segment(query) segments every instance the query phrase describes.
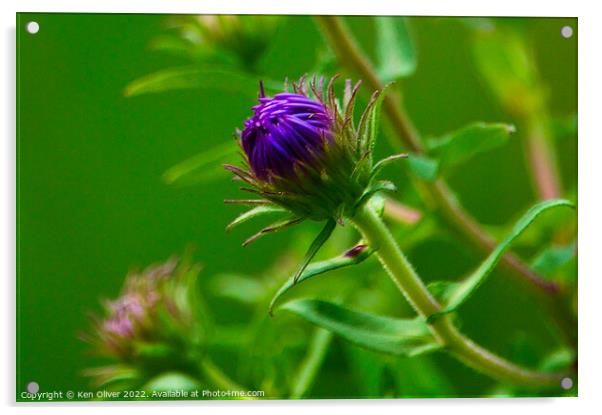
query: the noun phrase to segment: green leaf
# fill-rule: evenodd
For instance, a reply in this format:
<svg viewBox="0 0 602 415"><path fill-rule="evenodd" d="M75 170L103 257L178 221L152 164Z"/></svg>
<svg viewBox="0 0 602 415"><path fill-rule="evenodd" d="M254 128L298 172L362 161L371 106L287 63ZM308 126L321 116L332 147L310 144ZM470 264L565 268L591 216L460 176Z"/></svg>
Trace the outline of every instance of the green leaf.
<svg viewBox="0 0 602 415"><path fill-rule="evenodd" d="M494 149L503 145L508 141L510 134L515 131L514 126L501 123L488 123L478 122L451 133L439 139L430 141L428 146L429 148L429 155L435 158L439 161L439 172L444 173L451 167L458 165L468 160L477 154Z"/></svg>
<svg viewBox="0 0 602 415"><path fill-rule="evenodd" d="M130 97L146 94L188 89L209 88L243 94L250 98L256 97L258 89L258 79L241 72L219 67L211 68L201 68L197 66L187 66L164 69L137 79L128 84L124 91L125 96ZM270 80L264 81L265 88L269 90L281 90L282 86L278 83Z"/></svg>
<svg viewBox="0 0 602 415"><path fill-rule="evenodd" d="M569 261L575 255L576 243L572 243L564 247L551 247L544 250L532 261L531 266L535 272L545 277L550 277L561 267Z"/></svg>
<svg viewBox="0 0 602 415"><path fill-rule="evenodd" d="M163 179L167 184L184 186L210 182L211 181L227 177L230 173L224 169L222 165L236 157L238 147L234 139L210 148L168 169L163 175Z"/></svg>
<svg viewBox="0 0 602 415"><path fill-rule="evenodd" d="M377 69L379 77L382 82L390 82L410 75L414 73L416 69L417 63L415 47L409 32L407 18L388 16L383 17L374 17L376 32L376 39Z"/></svg>
<svg viewBox="0 0 602 415"><path fill-rule="evenodd" d="M535 205L517 222L510 233L494 250L469 277L459 283L453 283L449 284L441 283L436 287L437 291L434 295L444 298L446 301L442 310L430 316L427 320L432 321L442 315L455 311L469 298L491 273L503 255L510 247L514 240L542 213L550 209L561 207L567 207L574 208L573 204L567 200L557 199L542 202Z"/></svg>
<svg viewBox="0 0 602 415"><path fill-rule="evenodd" d="M379 352L409 357L437 350L441 348L433 336L424 320L420 318L410 319L399 319L380 316L348 309L335 304L319 300L304 299L289 302L283 305L282 308L294 313L312 323L331 331L349 341L357 345Z"/></svg>
<svg viewBox="0 0 602 415"><path fill-rule="evenodd" d="M331 219L327 221L324 227L314 240L310 246L298 268L293 277L293 281L296 283L309 263L311 261L318 251L331 235L334 230L336 226L336 221Z"/></svg>
<svg viewBox="0 0 602 415"><path fill-rule="evenodd" d="M269 306L269 312L271 316L273 309L278 300L294 286L303 282L311 278L325 273L331 271L360 263L367 259L375 251L364 244L359 244L336 257L326 260L314 263L308 265L295 282L295 276L291 277L277 292L272 299Z"/></svg>
<svg viewBox="0 0 602 415"><path fill-rule="evenodd" d="M273 213L285 213L288 211L280 206L270 205L261 205L253 208L243 213L226 226L226 230L229 231L236 226L237 226L250 220L263 215Z"/></svg>
<svg viewBox="0 0 602 415"><path fill-rule="evenodd" d="M199 389L200 386L197 380L185 374L177 372L166 372L152 379L144 385L143 389L148 391L167 392L177 390L182 390L191 391Z"/></svg>
<svg viewBox="0 0 602 415"><path fill-rule="evenodd" d="M428 157L415 154L410 154L408 158L410 171L417 177L423 180L431 182L437 179L439 168L439 163L435 160Z"/></svg>

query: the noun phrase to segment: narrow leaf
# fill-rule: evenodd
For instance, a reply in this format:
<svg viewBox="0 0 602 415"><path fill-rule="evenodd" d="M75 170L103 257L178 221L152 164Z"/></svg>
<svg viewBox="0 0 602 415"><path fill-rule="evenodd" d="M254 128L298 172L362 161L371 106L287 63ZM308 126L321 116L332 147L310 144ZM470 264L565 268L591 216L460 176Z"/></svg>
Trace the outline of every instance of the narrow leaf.
<svg viewBox="0 0 602 415"><path fill-rule="evenodd" d="M376 37L377 69L379 77L383 82L390 82L410 75L414 73L417 65L416 52L407 24L407 19L400 17L374 17L376 29Z"/></svg>
<svg viewBox="0 0 602 415"><path fill-rule="evenodd" d="M229 231L236 226L237 226L259 216L272 213L282 213L287 211L283 208L278 206L264 205L260 205L247 211L243 213L226 226L226 230Z"/></svg>
<svg viewBox="0 0 602 415"><path fill-rule="evenodd" d="M421 318L409 319L396 319L353 310L331 303L319 300L304 299L289 302L283 305L282 308L294 313L312 323L331 331L349 341L357 345L380 352L402 356L415 356L420 354L437 350L441 348L431 333L425 321Z"/></svg>
<svg viewBox="0 0 602 415"><path fill-rule="evenodd" d="M328 239L330 237L336 226L336 221L331 219L327 221L324 227L314 240L310 246L308 250L293 277L294 284L296 283L303 272L309 263L313 258L321 247Z"/></svg>
<svg viewBox="0 0 602 415"><path fill-rule="evenodd" d="M326 260L310 264L306 268L301 274L296 281L293 275L276 293L272 299L269 306L269 314L273 315L273 309L278 300L294 286L303 282L313 277L338 269L361 263L366 259L371 256L374 250L364 244L359 244L339 256Z"/></svg>
<svg viewBox="0 0 602 415"><path fill-rule="evenodd" d="M231 140L213 147L186 160L177 164L166 171L163 176L163 180L168 184L179 185L192 185L207 182L218 178L225 177L228 173L222 168L222 164L235 156L238 148L235 141Z"/></svg>
<svg viewBox="0 0 602 415"><path fill-rule="evenodd" d="M448 288L454 287L450 292L443 292L438 294L447 298L447 302L441 311L434 314L429 317L429 322L440 316L455 311L469 298L491 273L503 255L510 247L514 240L519 237L526 228L542 213L550 209L561 207L569 207L574 208L573 204L567 200L557 199L541 202L532 207L515 225L510 233L494 250L469 277L456 285L451 283Z"/></svg>
<svg viewBox="0 0 602 415"><path fill-rule="evenodd" d="M124 91L124 96L131 97L146 94L166 92L168 91L203 88L209 88L232 92L245 95L251 98L257 96L257 79L241 72L225 68L216 67L214 68L200 68L197 66L187 66L164 69L137 79L128 84ZM263 81L272 89L274 81Z"/></svg>

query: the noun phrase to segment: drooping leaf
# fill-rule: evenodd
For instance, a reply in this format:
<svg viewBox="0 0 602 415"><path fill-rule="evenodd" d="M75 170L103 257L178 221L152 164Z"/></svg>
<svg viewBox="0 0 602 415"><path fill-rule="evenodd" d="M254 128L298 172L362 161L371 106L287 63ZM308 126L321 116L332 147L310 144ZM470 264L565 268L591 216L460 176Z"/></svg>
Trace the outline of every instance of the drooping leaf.
<svg viewBox="0 0 602 415"><path fill-rule="evenodd" d="M438 175L439 167L439 163L435 160L431 158L425 156L414 154L410 154L408 158L408 165L411 172L417 177L423 180L430 182L436 180Z"/></svg>
<svg viewBox="0 0 602 415"><path fill-rule="evenodd" d="M508 141L509 137L515 130L514 126L501 123L489 123L477 122L469 125L457 131L451 133L439 139L429 141L429 155L439 161L439 173L444 174L449 168L462 163L468 160L475 155L502 146Z"/></svg>
<svg viewBox="0 0 602 415"><path fill-rule="evenodd" d="M513 241L520 236L523 231L541 214L550 209L561 207L569 207L574 208L573 204L567 200L557 199L541 202L532 207L515 225L510 233L481 264L475 271L464 280L458 283L441 283L437 286L431 286L431 288L436 287L437 292L435 295L445 300L441 311L429 316L429 322L443 315L455 311L469 298L491 273L503 255L510 247Z"/></svg>
<svg viewBox="0 0 602 415"><path fill-rule="evenodd" d="M383 82L390 82L410 75L414 73L417 65L416 52L408 27L408 23L406 18L387 16L374 17L374 21L376 30L376 37L377 69L379 78Z"/></svg>
<svg viewBox="0 0 602 415"><path fill-rule="evenodd" d="M223 164L234 159L238 148L234 140L230 140L210 148L168 169L163 175L163 179L167 184L184 186L189 185L195 185L201 183L205 183L214 180L227 177L230 174L223 168Z"/></svg>
<svg viewBox="0 0 602 415"><path fill-rule="evenodd" d="M326 260L313 263L308 265L298 278L296 282L294 276L289 279L276 293L272 299L269 306L269 312L271 316L274 307L277 301L294 286L303 282L311 278L325 273L330 271L361 263L375 252L369 247L363 244L359 244L344 253L336 257Z"/></svg>
<svg viewBox="0 0 602 415"><path fill-rule="evenodd" d="M250 220L263 215L274 213L283 213L288 212L284 208L274 205L261 205L253 208L245 212L240 215L227 225L226 230L228 231L237 226Z"/></svg>
<svg viewBox="0 0 602 415"><path fill-rule="evenodd" d="M363 347L380 352L402 356L413 356L437 350L441 348L430 332L428 326L422 318L408 319L399 319L381 316L353 310L331 303L319 300L304 299L288 302L281 307L317 325L331 331L349 341Z"/></svg>

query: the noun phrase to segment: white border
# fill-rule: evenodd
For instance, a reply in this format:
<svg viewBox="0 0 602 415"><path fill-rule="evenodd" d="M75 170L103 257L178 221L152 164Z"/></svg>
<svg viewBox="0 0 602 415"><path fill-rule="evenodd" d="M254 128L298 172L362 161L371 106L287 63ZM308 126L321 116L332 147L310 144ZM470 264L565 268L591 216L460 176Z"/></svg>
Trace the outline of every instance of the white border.
<svg viewBox="0 0 602 415"><path fill-rule="evenodd" d="M254 414L276 413L301 414L318 410L362 413L374 407L377 412L407 412L458 414L502 414L532 411L566 415L569 411L592 412L602 407L602 393L598 389L602 372L600 355L602 351L601 317L602 271L596 260L601 254L600 241L602 206L600 193L602 134L599 127L602 68L601 48L601 15L595 11L595 2L584 0L532 2L521 0L476 1L464 0L419 0L409 1L373 0L365 1L343 0L304 0L289 4L283 1L251 0L228 1L174 0L103 0L27 0L18 2L4 0L0 5L2 9L3 35L0 70L4 95L0 102L0 124L4 133L1 151L2 159L0 193L3 197L1 221L4 236L1 240L0 261L5 267L1 326L3 367L3 374L0 378L1 403L8 406L8 413L80 413L129 413L140 407L148 414L162 414L171 407L177 407L178 413L191 413L237 411ZM235 402L111 404L102 406L56 404L48 406L33 405L16 407L14 403L14 364L15 188L15 105L14 32L16 11L55 12L185 13L240 13L339 14L462 15L578 16L579 20L577 32L579 43L579 259L580 292L579 317L580 346L579 350L580 368L579 399L521 399L469 400L463 399L372 401Z"/></svg>

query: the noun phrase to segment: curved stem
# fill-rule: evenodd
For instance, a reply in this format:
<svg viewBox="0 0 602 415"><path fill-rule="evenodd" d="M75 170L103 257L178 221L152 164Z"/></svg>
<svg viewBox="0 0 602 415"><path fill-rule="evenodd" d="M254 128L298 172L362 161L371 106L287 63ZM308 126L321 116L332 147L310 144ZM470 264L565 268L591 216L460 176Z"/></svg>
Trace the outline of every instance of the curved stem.
<svg viewBox="0 0 602 415"><path fill-rule="evenodd" d="M335 16L315 16L318 22L341 63L349 70L358 73L368 84L373 89L382 89L383 86L370 62L355 43L351 34L340 18ZM427 189L446 221L457 231L480 250L489 253L495 245L495 241L481 226L478 222L463 209L455 199L454 195L442 179L434 183L426 183ZM394 129L405 146L417 153L424 153L424 148L417 131L403 108L402 101L398 94L390 93L385 96L383 103L383 108ZM551 294L555 294L560 290L556 283L543 279L533 271L517 257L507 252L502 258L502 263L504 267L512 271L512 275L517 276L528 282L530 287L534 287L540 291Z"/></svg>
<svg viewBox="0 0 602 415"><path fill-rule="evenodd" d="M376 251L378 257L383 266L399 289L418 313L423 317L427 317L440 310L441 306L430 293L407 259L398 246L388 229L378 215L365 203L356 213L352 221L368 242ZM539 373L518 366L486 350L463 335L453 324L450 318L446 316L429 325L433 334L442 345L453 355L467 365L496 379L533 387L551 387L558 386L561 378L560 374Z"/></svg>

